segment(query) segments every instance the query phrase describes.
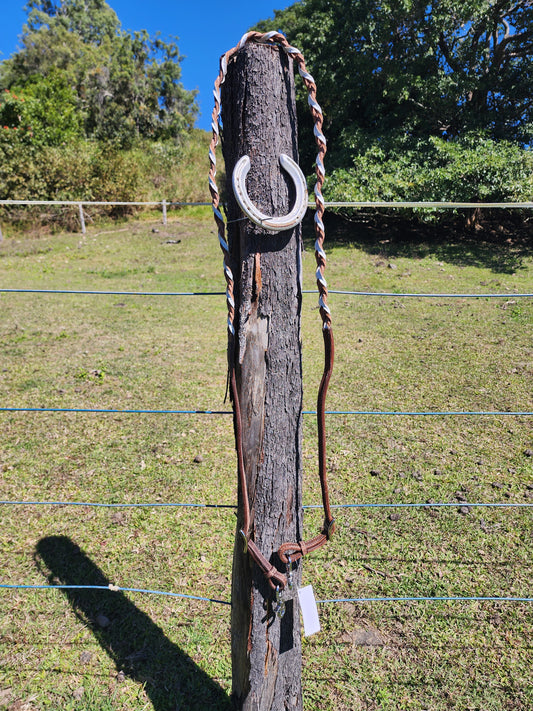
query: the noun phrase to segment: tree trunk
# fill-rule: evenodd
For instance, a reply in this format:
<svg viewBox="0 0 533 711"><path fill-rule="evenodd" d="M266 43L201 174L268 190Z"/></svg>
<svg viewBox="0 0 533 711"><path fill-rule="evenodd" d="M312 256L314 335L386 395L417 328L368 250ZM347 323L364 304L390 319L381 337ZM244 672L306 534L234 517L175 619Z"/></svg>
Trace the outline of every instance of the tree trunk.
<svg viewBox="0 0 533 711"><path fill-rule="evenodd" d="M229 355L234 359L242 418L243 451L251 514L251 537L264 555L282 572L287 572L275 553L283 541L301 540L302 514L301 488L302 386L300 334L301 287L300 283L301 227L277 233L268 232L243 217L232 194L231 177L236 161L246 153L252 162L246 185L251 199L262 213L275 216L287 214L292 204L294 189L287 176L280 170L279 157L282 152L297 160L297 133L292 60L276 47L249 43L242 48L230 62L222 93L223 147L227 178L228 238L235 284L235 347ZM244 551L242 537L237 534L234 551L232 597L232 640L233 696L236 707L245 711L301 710L301 639L297 601L285 590L286 613L280 620L271 609L275 596L262 572ZM237 533L243 526L243 502L240 490ZM294 571L295 582L299 583L299 565Z"/></svg>

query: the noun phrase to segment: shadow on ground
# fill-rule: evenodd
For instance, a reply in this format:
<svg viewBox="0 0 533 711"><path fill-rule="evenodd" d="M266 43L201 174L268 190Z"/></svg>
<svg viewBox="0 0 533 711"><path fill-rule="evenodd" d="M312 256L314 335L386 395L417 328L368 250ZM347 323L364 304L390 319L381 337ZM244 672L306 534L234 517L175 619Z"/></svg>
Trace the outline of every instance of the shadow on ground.
<svg viewBox="0 0 533 711"><path fill-rule="evenodd" d="M233 708L227 694L175 644L170 641L148 615L137 608L123 593L101 590L73 590L63 591L75 615L89 627L99 643L116 665L117 674L121 673L143 685L155 711L206 711L228 711ZM35 558L38 566L51 585L91 585L108 586L110 582L102 572L78 546L66 536L53 536L42 539L37 545Z"/></svg>
<svg viewBox="0 0 533 711"><path fill-rule="evenodd" d="M333 250L336 244L350 244L369 253L387 259L402 257L421 258L432 256L442 261L459 266L472 266L488 268L496 274L511 274L521 268L523 259L533 254L533 220L528 221L527 216L519 212L507 211L504 216L494 210L468 226L468 211L450 218L443 217L440 224L426 224L415 217L410 218L395 214L365 214L361 212L349 215L327 214L325 221L327 246ZM312 221L308 216L304 225L304 239L308 247L315 243L312 233Z"/></svg>

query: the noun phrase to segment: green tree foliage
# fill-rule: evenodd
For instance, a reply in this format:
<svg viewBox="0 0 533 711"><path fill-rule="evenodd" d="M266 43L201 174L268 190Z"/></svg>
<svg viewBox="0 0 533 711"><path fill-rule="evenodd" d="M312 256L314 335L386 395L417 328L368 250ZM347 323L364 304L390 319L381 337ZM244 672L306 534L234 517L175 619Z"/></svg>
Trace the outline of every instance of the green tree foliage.
<svg viewBox="0 0 533 711"><path fill-rule="evenodd" d="M403 148L390 145L386 148L376 140L353 158L351 167L335 169L328 181L328 198L337 201L422 201L483 202L521 201L533 195L533 154L508 141L498 141L474 134L468 134L465 138L450 140L434 137L421 142L417 148Z"/></svg>
<svg viewBox="0 0 533 711"><path fill-rule="evenodd" d="M533 138L533 100L531 90L533 67L533 2L529 0L301 0L283 11L276 11L274 20L260 23L259 30L282 28L293 44L301 49L318 86L320 103L324 111L326 132L329 140L328 166L345 170L330 185L338 198L343 184L347 194L361 194L362 168L374 185L369 191L381 199L412 197L413 191L430 199L468 198L457 186L478 185L480 189L469 190L468 199L485 199L489 194L509 198L518 196L525 183L516 180L530 162L521 149L530 145ZM304 88L299 91L300 122L310 125ZM486 167L491 161L499 166L499 179ZM406 175L407 159L411 165L411 177ZM304 147L304 157L310 162L311 156ZM427 171L436 171L430 179Z"/></svg>
<svg viewBox="0 0 533 711"><path fill-rule="evenodd" d="M73 139L65 144L50 146L28 142L24 132L1 124L0 129L0 197L18 200L151 201L171 200L206 202L209 198L206 180L197 169L207 154L209 139L207 132L195 129L178 145L174 142L144 142L129 149L120 149L107 142L82 139ZM55 228L70 227L79 230L78 214L71 207L53 208L0 208L0 220L6 219L27 224L44 222ZM115 217L134 212L137 208L126 206L92 207L86 208L87 220L104 214Z"/></svg>
<svg viewBox="0 0 533 711"><path fill-rule="evenodd" d="M18 132L18 136L23 142L38 145L62 145L82 136L82 119L77 107L77 98L62 71L52 71L46 76L35 75L25 84L24 88L15 87L11 90L5 89L0 96L0 124L13 132Z"/></svg>
<svg viewBox="0 0 533 711"><path fill-rule="evenodd" d="M176 139L193 125L197 111L194 92L186 91L180 81L182 60L175 38L165 42L159 37L150 37L146 31L131 33L122 31L116 14L104 0L31 0L27 6L28 20L23 32L21 50L0 64L0 87L18 91L59 106L65 101L69 112L73 96L85 137L109 141L120 147L130 147L139 139L157 140ZM48 126L51 146L63 128L59 123L55 132ZM60 120L59 112L55 112L56 118Z"/></svg>
<svg viewBox="0 0 533 711"><path fill-rule="evenodd" d="M122 33L111 43L105 43L107 51L106 61L95 63L85 77L82 93L85 101L86 133L99 139L116 140L122 145L127 145L136 137L161 140L178 137L186 130L192 127L195 115L194 94L183 89L179 81L181 70L179 64L181 60L176 43L167 43L158 38L151 39L145 31L132 34Z"/></svg>
<svg viewBox="0 0 533 711"><path fill-rule="evenodd" d="M203 142L196 131L192 130L197 112L194 92L186 91L181 82L181 57L175 38L165 41L146 32L124 32L116 14L104 0L29 0L27 24L23 27L22 48L0 65L0 197L13 199L129 201L166 198L202 200L207 196L198 192L196 172L193 179L182 161ZM59 224L67 224L74 214L71 209L46 211ZM36 213L14 208L12 219L24 219Z"/></svg>
<svg viewBox="0 0 533 711"><path fill-rule="evenodd" d="M62 28L68 32L76 35L85 43L99 45L105 38L112 39L120 29L120 22L114 10L103 0L68 0L56 2L52 0L29 0L26 9L28 13L27 33L36 32L44 27L52 28L53 27Z"/></svg>

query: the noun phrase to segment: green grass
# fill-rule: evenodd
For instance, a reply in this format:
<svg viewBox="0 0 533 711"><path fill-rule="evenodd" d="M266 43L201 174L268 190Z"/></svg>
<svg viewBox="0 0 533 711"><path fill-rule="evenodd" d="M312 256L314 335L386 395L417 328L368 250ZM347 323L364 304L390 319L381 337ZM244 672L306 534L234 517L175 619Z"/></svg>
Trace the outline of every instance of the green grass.
<svg viewBox="0 0 533 711"><path fill-rule="evenodd" d="M304 582L313 584L318 599L397 596L532 596L531 509L474 509L460 514L461 498L481 502L533 503L532 417L370 416L328 416L330 486L333 503L456 502L457 506L438 509L339 509L335 540L304 562ZM473 299L330 296L336 340L336 362L327 403L330 410L533 410L533 303L512 293L533 291L533 260L527 248L490 248L482 236L443 244L389 240L382 233L363 241L357 231L347 237L328 231L328 283L334 289L394 292L508 292L509 299ZM92 711L228 709L231 680L229 608L223 605L130 593L0 590L0 707L11 711L57 709ZM224 408L226 353L224 298L108 296L4 293L0 295L0 404L7 407L72 407L133 409ZM533 708L532 604L475 602L347 603L320 605L322 632L304 641L304 703L306 710L432 709L527 710ZM235 503L236 477L231 417L221 416L51 413L1 413L0 500ZM235 519L231 509L113 509L82 507L1 506L0 582L5 584L88 583L163 590L229 600ZM3 288L86 289L109 291L224 291L221 256L209 211L198 209L174 214L166 228L147 219L80 235L8 236L0 246L0 273ZM313 409L322 365L320 325L315 296L305 295L302 308L305 409ZM319 503L314 417L306 416L304 424L305 503ZM313 288L314 257L306 234L305 288ZM305 513L306 536L320 525L320 511Z"/></svg>

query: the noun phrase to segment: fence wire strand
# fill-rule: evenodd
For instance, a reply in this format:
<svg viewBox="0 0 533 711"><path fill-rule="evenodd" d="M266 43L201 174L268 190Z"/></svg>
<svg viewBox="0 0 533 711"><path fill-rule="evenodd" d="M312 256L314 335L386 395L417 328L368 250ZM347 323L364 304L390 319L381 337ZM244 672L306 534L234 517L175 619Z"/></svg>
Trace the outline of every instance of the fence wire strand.
<svg viewBox="0 0 533 711"><path fill-rule="evenodd" d="M228 410L193 409L142 409L88 408L75 408L43 407L39 408L29 407L0 407L0 412L68 413L107 414L174 414L197 415L233 415L232 411ZM533 411L406 411L355 410L354 410L327 410L325 414L331 416L408 416L412 417L427 416L439 416L443 417L456 416L510 416L514 417L533 416ZM303 410L302 415L317 415L317 410Z"/></svg>
<svg viewBox="0 0 533 711"><path fill-rule="evenodd" d="M25 293L77 295L107 295L122 296L199 297L226 296L225 292L217 291L204 291L200 292L192 291L161 292L143 291L86 290L60 289L14 288L0 288L0 293ZM397 298L440 298L444 299L465 298L507 299L522 298L533 298L533 293L517 293L513 292L503 293L435 293L355 291L328 289L328 294L347 296L359 296ZM317 289L304 289L301 294L319 294Z"/></svg>
<svg viewBox="0 0 533 711"><path fill-rule="evenodd" d="M385 602L385 603L404 602L519 602L528 603L533 602L533 597L519 597L507 596L501 597L479 596L401 596L399 597L355 597L335 598L316 600L317 604ZM202 601L231 606L231 602L214 598L164 591L136 588L123 587L112 585L105 586L93 585L48 585L14 584L0 584L0 589L20 590L98 590L112 592L127 592L178 598L196 601Z"/></svg>
<svg viewBox="0 0 533 711"><path fill-rule="evenodd" d="M237 509L236 504L223 504L176 502L118 503L108 503L65 501L19 501L1 500L0 505L25 506L55 506L62 507L69 506L84 507L107 508L202 508ZM533 503L513 502L472 502L461 501L457 502L440 502L406 503L395 502L391 503L364 503L332 504L331 509L398 508L416 508L461 507L473 508L477 507L500 508L533 508ZM322 509L322 504L310 504L301 506L305 510Z"/></svg>
<svg viewBox="0 0 533 711"><path fill-rule="evenodd" d="M533 209L533 202L487 202L483 203L475 202L431 201L323 201L324 207L344 208L348 207L353 208L410 208L433 209ZM95 201L79 200L61 201L39 200L21 200L1 199L0 205L23 205L27 206L36 205L64 205L77 206L81 205L106 206L161 206L165 203L167 207L174 206L211 206L212 202L193 202L160 200L156 201ZM315 201L309 201L307 206L311 209L316 207Z"/></svg>
<svg viewBox="0 0 533 711"><path fill-rule="evenodd" d="M412 202L326 202L324 207L347 208L411 208L452 209L472 208L533 209L533 202L516 203ZM402 596L398 597L356 597L334 598L317 600L317 604L348 603L473 602L533 602L532 597L446 596ZM204 409L131 409L105 408L0 407L0 412L140 414L232 415L232 411ZM231 606L231 602L208 597L140 588L90 585L44 585L0 584L0 589L13 590L95 590L164 596L193 601L201 601ZM0 288L0 293L17 293L61 295L192 297L225 296L224 291L175 291L171 292L14 288ZM3 506L67 506L113 508L204 508L235 509L236 505L226 504L158 502L148 503L107 503L64 501L6 501L0 501ZM533 293L411 293L332 290L328 292L333 295L392 298L473 299L511 299L532 298ZM332 505L336 509L445 508L532 508L533 503L501 502L459 502L393 503L354 503ZM370 410L330 410L327 415L396 416L532 416L533 411L414 411ZM0 200L0 205L39 205L60 204L80 207L84 205L162 206L164 210L168 207L208 206L212 203L196 202L192 203L171 201L133 202L46 201ZM322 508L319 504L303 505L304 509ZM317 289L303 290L303 294L317 294ZM303 414L316 416L316 410L305 410Z"/></svg>
<svg viewBox="0 0 533 711"><path fill-rule="evenodd" d="M99 590L111 592L123 592L140 593L153 595L166 596L191 600L203 601L227 605L231 605L231 602L208 597L199 596L187 594L147 589L123 587L112 585L105 586L95 585L36 585L14 584L0 584L0 589L39 590Z"/></svg>

